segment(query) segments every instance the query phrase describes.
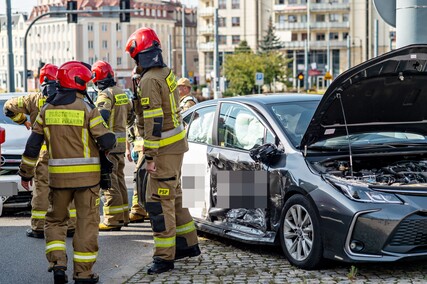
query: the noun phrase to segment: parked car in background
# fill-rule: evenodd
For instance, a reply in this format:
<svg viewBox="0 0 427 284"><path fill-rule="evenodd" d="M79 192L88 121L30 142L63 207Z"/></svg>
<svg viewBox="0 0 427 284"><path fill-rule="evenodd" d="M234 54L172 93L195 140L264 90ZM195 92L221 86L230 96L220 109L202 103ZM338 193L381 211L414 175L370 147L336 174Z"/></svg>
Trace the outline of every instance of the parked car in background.
<svg viewBox="0 0 427 284"><path fill-rule="evenodd" d="M427 45L413 45L396 50L368 61L345 72L334 80L324 95L278 95L238 97L202 102L185 112L183 118L186 123L189 150L184 156L182 173L183 203L190 211L199 230L248 243L280 245L289 262L300 268L311 269L319 267L324 258L348 262L386 262L427 257L427 86Z"/></svg>
<svg viewBox="0 0 427 284"><path fill-rule="evenodd" d="M25 95L27 93L6 93L4 94L0 94L0 127L4 128L7 134L5 141L2 145L1 149L0 176L0 195L3 205L3 211L10 210L16 210L29 208L31 203L31 192L26 191L21 185L21 178L17 175L27 140L31 133L24 125L19 125L15 123L9 118L5 116L3 110L5 102L10 98ZM4 185L8 183L8 187Z"/></svg>

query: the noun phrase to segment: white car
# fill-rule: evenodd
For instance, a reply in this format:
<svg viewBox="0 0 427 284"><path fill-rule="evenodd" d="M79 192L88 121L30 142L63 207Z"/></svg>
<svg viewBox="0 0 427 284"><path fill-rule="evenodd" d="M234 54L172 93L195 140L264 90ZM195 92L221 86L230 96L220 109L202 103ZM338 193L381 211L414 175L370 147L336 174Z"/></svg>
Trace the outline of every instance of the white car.
<svg viewBox="0 0 427 284"><path fill-rule="evenodd" d="M19 209L29 208L31 201L31 192L26 191L21 185L21 180L17 173L20 165L22 155L24 151L27 140L31 133L24 125L19 125L15 123L9 118L5 116L3 109L5 103L9 98L26 95L26 93L7 93L5 94L0 94L0 126L6 130L6 137L5 141L1 146L0 169L0 196L3 210L14 209L12 210ZM0 209L0 216L2 213Z"/></svg>

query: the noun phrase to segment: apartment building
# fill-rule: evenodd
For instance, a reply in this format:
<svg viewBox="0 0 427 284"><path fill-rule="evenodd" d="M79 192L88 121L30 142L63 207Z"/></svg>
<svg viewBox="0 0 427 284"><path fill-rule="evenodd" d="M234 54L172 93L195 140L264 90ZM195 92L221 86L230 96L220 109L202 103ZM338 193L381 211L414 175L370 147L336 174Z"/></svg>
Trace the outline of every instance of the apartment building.
<svg viewBox="0 0 427 284"><path fill-rule="evenodd" d="M24 80L23 55L23 41L26 29L26 25L27 15L22 13L12 14L12 43L13 49L14 71L14 76L15 90L19 91L23 89ZM7 24L7 20L5 15L0 15L0 38L1 42L0 49L0 90L4 90L8 89L8 54L9 52L8 47Z"/></svg>
<svg viewBox="0 0 427 284"><path fill-rule="evenodd" d="M181 25L178 19L180 6L179 2L166 3L160 0L131 1L131 9L139 10L131 13L130 23L120 23L118 13L119 0L108 0L100 1L92 0L86 1L78 0L78 10L88 11L88 13L78 14L78 23L67 23L66 17L53 17L48 16L35 23L30 32L27 46L29 51L27 61L28 69L33 70L37 73L38 67L41 62L60 65L69 60L79 60L92 64L98 60L104 60L110 63L113 67L118 85L122 87L131 87L130 76L135 63L124 50L128 37L137 29L143 27L153 28L157 33L162 45L164 61L168 64L170 53L176 62L172 64L177 77L181 75L180 53ZM194 35L187 38L188 47L187 62L197 62L197 56L195 39L196 31L196 25L193 21L197 20L196 13L189 9L187 19L187 35ZM37 6L33 8L29 21L44 13L54 11L65 11L66 0L40 0ZM198 65L188 64L187 69L194 74L198 74ZM38 88L37 79L30 79L28 83L29 89ZM167 51L169 46L172 52Z"/></svg>

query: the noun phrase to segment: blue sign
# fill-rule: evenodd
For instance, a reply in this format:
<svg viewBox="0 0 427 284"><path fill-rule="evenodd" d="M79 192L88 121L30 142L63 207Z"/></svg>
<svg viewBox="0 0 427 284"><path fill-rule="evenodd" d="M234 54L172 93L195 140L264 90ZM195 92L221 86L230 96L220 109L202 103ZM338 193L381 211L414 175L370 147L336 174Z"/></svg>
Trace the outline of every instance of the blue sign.
<svg viewBox="0 0 427 284"><path fill-rule="evenodd" d="M258 85L263 85L264 83L264 73L258 72L256 72L255 77L255 84Z"/></svg>

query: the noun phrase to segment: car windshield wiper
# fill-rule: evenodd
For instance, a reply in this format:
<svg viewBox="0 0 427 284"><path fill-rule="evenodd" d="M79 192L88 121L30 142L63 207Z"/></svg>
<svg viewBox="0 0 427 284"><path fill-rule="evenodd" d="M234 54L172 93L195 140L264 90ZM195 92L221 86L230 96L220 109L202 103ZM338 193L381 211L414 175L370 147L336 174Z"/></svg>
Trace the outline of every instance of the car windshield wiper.
<svg viewBox="0 0 427 284"><path fill-rule="evenodd" d="M353 149L354 148L363 149L382 148L397 148L401 147L418 146L427 146L427 143L425 142L389 142L387 143L382 143L364 144L358 145L352 144Z"/></svg>

